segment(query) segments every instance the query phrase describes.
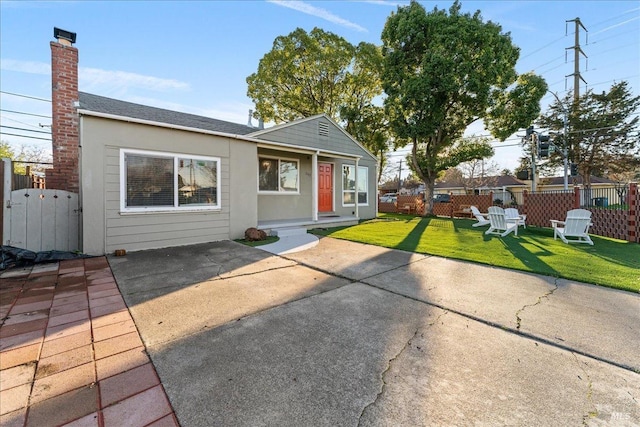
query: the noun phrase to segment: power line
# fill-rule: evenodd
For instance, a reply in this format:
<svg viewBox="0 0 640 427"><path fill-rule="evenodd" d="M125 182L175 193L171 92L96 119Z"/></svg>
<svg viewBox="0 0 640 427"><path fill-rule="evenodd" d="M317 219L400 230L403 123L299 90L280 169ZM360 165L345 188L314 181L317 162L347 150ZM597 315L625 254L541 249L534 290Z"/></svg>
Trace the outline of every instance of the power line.
<svg viewBox="0 0 640 427"><path fill-rule="evenodd" d="M635 8L609 18L603 20L599 22L592 25L592 27L596 28L601 25L605 23L621 17L633 12L640 10L640 8Z"/></svg>
<svg viewBox="0 0 640 427"><path fill-rule="evenodd" d="M28 95L14 93L0 90L0 93L15 96L20 97L37 100L47 102L51 102L51 100Z"/></svg>
<svg viewBox="0 0 640 427"><path fill-rule="evenodd" d="M24 122L8 117L5 116L1 118L4 119L14 122L19 123L23 125L33 127L39 129L45 125L42 125L38 126Z"/></svg>
<svg viewBox="0 0 640 427"><path fill-rule="evenodd" d="M31 139L35 139L48 141L52 141L52 139L50 138L44 138L32 136L23 135L10 133L2 132L0 132L0 135L14 136L19 137Z"/></svg>
<svg viewBox="0 0 640 427"><path fill-rule="evenodd" d="M50 134L52 133L48 131L34 130L23 128L14 127L10 126L0 125L0 128L4 128L8 129L25 131L30 132L46 134Z"/></svg>
<svg viewBox="0 0 640 427"><path fill-rule="evenodd" d="M36 117L49 118L49 119L53 117L50 116L42 115L31 113L21 112L12 110L0 109L0 112L4 112L16 114L32 116Z"/></svg>
<svg viewBox="0 0 640 427"><path fill-rule="evenodd" d="M520 58L520 59L524 59L558 42L568 36L565 35L539 48Z"/></svg>

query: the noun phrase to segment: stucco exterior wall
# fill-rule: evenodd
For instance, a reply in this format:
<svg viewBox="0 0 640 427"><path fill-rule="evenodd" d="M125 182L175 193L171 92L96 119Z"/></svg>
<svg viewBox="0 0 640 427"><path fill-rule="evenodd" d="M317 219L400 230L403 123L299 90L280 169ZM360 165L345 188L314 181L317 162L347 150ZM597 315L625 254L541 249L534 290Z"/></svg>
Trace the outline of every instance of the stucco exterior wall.
<svg viewBox="0 0 640 427"><path fill-rule="evenodd" d="M83 116L81 120L81 157L83 225L83 252L94 255L112 253L116 248L131 251L208 242L240 237L240 231L257 224L257 203L255 186L248 185L247 181L256 182L257 173L254 161L257 149L255 144L222 137L93 117ZM217 184L221 202L219 210L175 212L123 213L120 209L120 149L132 149L220 158L221 182ZM233 220L229 213L234 209Z"/></svg>

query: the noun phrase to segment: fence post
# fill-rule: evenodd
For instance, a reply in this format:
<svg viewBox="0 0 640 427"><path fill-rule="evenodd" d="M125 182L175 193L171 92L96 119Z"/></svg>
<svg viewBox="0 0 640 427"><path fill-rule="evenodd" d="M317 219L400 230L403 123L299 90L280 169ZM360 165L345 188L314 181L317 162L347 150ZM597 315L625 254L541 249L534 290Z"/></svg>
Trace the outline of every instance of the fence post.
<svg viewBox="0 0 640 427"><path fill-rule="evenodd" d="M638 199L638 185L634 182L629 183L628 201L629 199L628 211L627 240L631 242L640 242L640 225L637 220L637 213L638 207L637 203Z"/></svg>
<svg viewBox="0 0 640 427"><path fill-rule="evenodd" d="M578 187L574 187L574 209L576 209L580 208L581 203L580 202L580 188Z"/></svg>

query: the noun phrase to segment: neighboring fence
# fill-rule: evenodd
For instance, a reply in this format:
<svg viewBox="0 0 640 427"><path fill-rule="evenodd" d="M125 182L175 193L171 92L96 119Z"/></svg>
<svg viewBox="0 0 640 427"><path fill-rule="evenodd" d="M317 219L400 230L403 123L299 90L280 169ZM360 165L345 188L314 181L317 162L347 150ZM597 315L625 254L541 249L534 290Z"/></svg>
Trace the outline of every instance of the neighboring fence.
<svg viewBox="0 0 640 427"><path fill-rule="evenodd" d="M0 210L0 217L2 224L0 228L0 244L12 246L37 252L53 250L66 251L76 251L80 249L80 210L78 194L60 190L44 189L44 178L31 173L32 162L13 162L8 159L0 159L0 176L2 180L0 187L0 199L2 203ZM26 175L15 174L15 163L28 163L25 167Z"/></svg>
<svg viewBox="0 0 640 427"><path fill-rule="evenodd" d="M10 192L10 199L5 202L3 220L3 244L37 252L50 250L71 251L79 251L79 206L77 194L59 190L29 189L22 189Z"/></svg>
<svg viewBox="0 0 640 427"><path fill-rule="evenodd" d="M640 243L640 196L637 182L629 185L606 189L589 188L578 188L565 192L546 192L534 193L524 192L524 202L522 209L527 216L527 224L543 227L549 227L551 219L563 220L568 210L579 208L589 209L592 213L592 225L589 232L601 236L610 237Z"/></svg>
<svg viewBox="0 0 640 427"><path fill-rule="evenodd" d="M592 234L640 243L640 194L637 183L632 183L628 185L605 189L592 188L588 189L575 187L572 191L553 191L533 193L527 191L523 192L523 201L518 207L520 213L527 215L527 224L540 227L551 227L550 219L565 220L567 211L577 208L589 209L592 213L592 226L589 230ZM451 203L434 203L433 211L434 215L453 217L455 211L460 210L460 205L476 205L481 212L487 212L493 201L493 194L486 195L451 195ZM424 202L421 196L398 196L397 203L379 203L379 212L388 213L398 212L404 204L411 203L416 205L418 215L424 215Z"/></svg>

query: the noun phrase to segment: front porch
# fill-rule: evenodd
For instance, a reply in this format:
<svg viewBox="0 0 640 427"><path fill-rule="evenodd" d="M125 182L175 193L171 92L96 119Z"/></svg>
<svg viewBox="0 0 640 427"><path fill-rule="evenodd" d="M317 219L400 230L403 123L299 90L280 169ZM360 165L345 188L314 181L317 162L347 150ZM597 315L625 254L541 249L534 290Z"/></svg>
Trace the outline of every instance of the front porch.
<svg viewBox="0 0 640 427"><path fill-rule="evenodd" d="M349 226L358 224L359 220L356 216L350 215L325 215L319 214L318 219L306 218L258 221L258 225L257 228L268 232L277 229L297 227L309 229L344 226Z"/></svg>

